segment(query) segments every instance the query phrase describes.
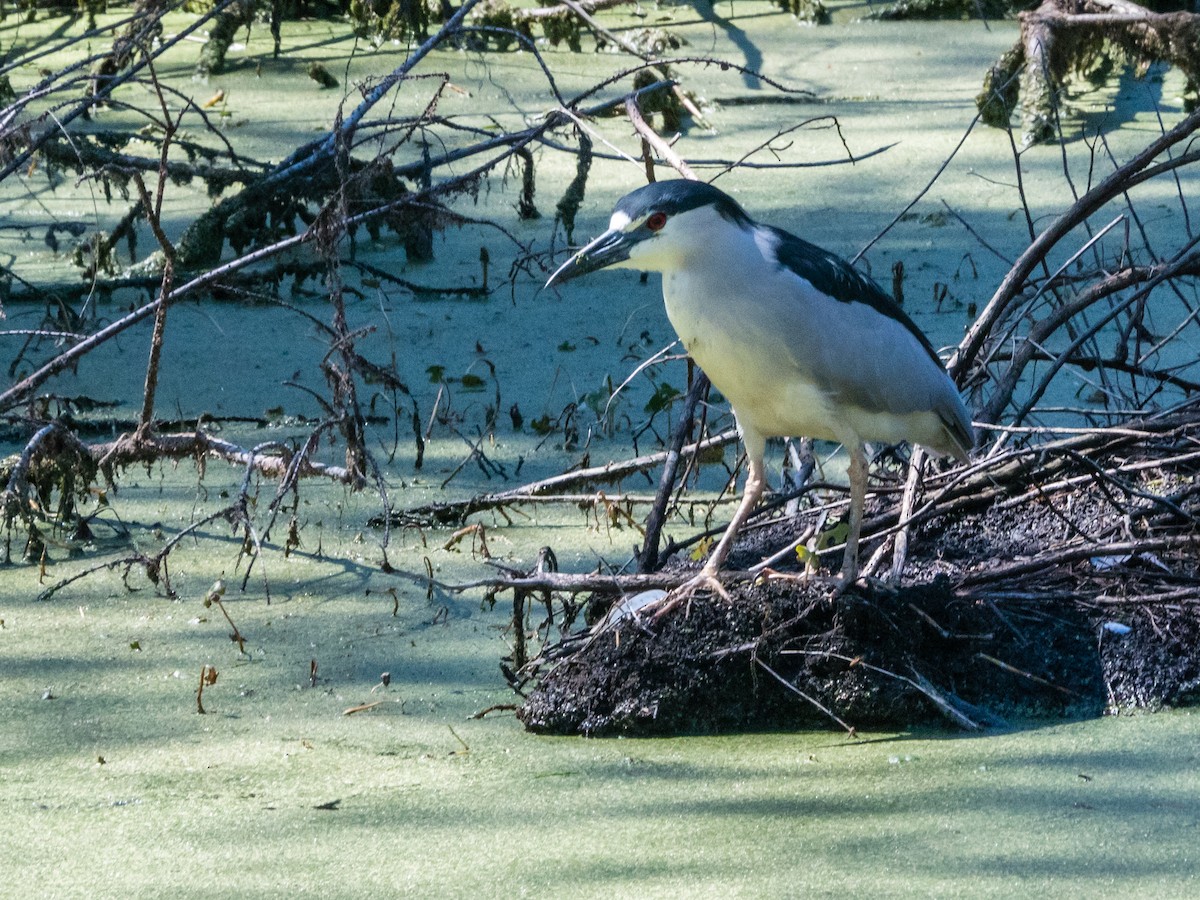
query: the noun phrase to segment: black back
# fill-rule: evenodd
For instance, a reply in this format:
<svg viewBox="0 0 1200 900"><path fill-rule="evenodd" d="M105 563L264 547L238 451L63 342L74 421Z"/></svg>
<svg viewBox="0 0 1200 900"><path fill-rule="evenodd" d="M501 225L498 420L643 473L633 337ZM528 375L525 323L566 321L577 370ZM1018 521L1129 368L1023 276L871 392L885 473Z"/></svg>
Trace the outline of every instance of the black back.
<svg viewBox="0 0 1200 900"><path fill-rule="evenodd" d="M822 248L781 229L770 226L757 226L769 230L778 240L776 252L779 263L811 283L820 291L842 302L862 302L876 311L897 321L910 331L939 366L943 364L925 335L897 303L873 280L852 266L849 262Z"/></svg>

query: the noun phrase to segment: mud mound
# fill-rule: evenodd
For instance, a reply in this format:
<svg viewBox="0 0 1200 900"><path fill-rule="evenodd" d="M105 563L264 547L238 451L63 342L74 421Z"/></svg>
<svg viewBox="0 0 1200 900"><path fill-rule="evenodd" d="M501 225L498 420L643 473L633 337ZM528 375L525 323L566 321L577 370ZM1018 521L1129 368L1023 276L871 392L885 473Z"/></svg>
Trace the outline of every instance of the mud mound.
<svg viewBox="0 0 1200 900"><path fill-rule="evenodd" d="M530 730L561 734L667 734L803 727L902 727L947 720L965 729L985 727L1016 718L1094 716L1113 710L1181 705L1200 700L1200 579L1198 479L1192 465L1156 467L1124 454L1100 461L1071 451L1051 460L1054 482L1008 490L994 479L982 489L962 491L912 531L902 588L860 587L835 599L829 586L793 581L730 581L731 601L703 594L658 620L632 616L545 648L526 670L534 680L519 716ZM782 522L749 537L735 558L744 562L786 544L798 526ZM886 527L889 510L876 500L874 520Z"/></svg>
<svg viewBox="0 0 1200 900"><path fill-rule="evenodd" d="M1105 670L1127 665L1124 641L1067 603L1003 614L989 604L957 598L944 578L932 584L892 593L850 593L831 601L826 590L769 586L749 588L732 603L708 596L657 623L629 621L598 635L547 671L520 711L520 718L531 731L562 734L668 734L838 725L905 727L949 718L965 728L997 725L1009 717L1098 715L1110 700L1110 690L1157 695L1176 680L1150 667L1138 674L1126 670L1118 682Z"/></svg>

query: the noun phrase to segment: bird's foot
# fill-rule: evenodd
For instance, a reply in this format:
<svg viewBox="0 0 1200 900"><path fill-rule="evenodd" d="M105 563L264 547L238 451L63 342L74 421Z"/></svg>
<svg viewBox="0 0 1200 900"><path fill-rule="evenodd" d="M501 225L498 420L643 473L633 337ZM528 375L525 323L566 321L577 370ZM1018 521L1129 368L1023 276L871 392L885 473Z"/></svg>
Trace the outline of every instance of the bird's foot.
<svg viewBox="0 0 1200 900"><path fill-rule="evenodd" d="M834 587L841 583L842 576L822 575L810 570L802 572L784 572L769 567L765 567L757 571L757 581L778 582L783 582L806 585L810 584L819 586Z"/></svg>
<svg viewBox="0 0 1200 900"><path fill-rule="evenodd" d="M844 572L836 578L836 585L830 599L835 600L840 599L845 593L856 586L861 580L857 573L850 573Z"/></svg>
<svg viewBox="0 0 1200 900"><path fill-rule="evenodd" d="M837 575L820 575L810 571L798 573L788 572L781 572L767 567L758 571L758 578L770 582L786 582L808 586L812 585L828 589L830 593L830 600L835 600L839 598L849 589L865 581L865 579L854 573L848 573L844 572Z"/></svg>
<svg viewBox="0 0 1200 900"><path fill-rule="evenodd" d="M649 621L657 622L684 603L689 607L696 594L702 591L710 591L719 595L728 602L732 599L721 583L715 571L711 571L706 568L690 579L674 589L654 604L657 608Z"/></svg>

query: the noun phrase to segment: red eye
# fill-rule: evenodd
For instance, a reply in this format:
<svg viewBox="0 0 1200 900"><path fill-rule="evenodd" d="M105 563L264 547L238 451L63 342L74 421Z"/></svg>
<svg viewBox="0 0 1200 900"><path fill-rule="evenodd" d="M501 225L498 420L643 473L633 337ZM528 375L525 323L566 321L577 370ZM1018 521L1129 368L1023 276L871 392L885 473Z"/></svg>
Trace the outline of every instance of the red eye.
<svg viewBox="0 0 1200 900"><path fill-rule="evenodd" d="M647 219L645 223L646 227L652 232L656 232L662 229L665 225L668 218L665 213L659 211L651 214Z"/></svg>

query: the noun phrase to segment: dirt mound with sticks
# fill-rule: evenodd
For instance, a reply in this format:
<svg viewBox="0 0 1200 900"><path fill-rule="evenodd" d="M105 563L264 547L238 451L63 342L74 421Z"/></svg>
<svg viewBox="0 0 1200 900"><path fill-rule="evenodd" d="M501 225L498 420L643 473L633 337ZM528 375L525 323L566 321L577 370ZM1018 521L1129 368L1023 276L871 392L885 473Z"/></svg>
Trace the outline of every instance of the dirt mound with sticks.
<svg viewBox="0 0 1200 900"><path fill-rule="evenodd" d="M1200 456L1194 449L1195 423L1162 423L1158 434L1092 433L993 460L954 482L927 484L927 510L909 530L907 560L900 589L871 582L836 597L828 583L773 576L729 580L730 600L704 593L655 621L652 613L609 618L609 622L550 645L524 669L532 682L519 716L529 730L547 733L646 735L805 727L905 727L940 721L971 730L1032 717L1086 717L1110 711L1184 705L1200 700ZM869 512L873 536L866 553L887 539L898 515L880 491ZM779 521L747 540L757 551L785 545L798 525ZM750 562L744 544L736 561Z"/></svg>

